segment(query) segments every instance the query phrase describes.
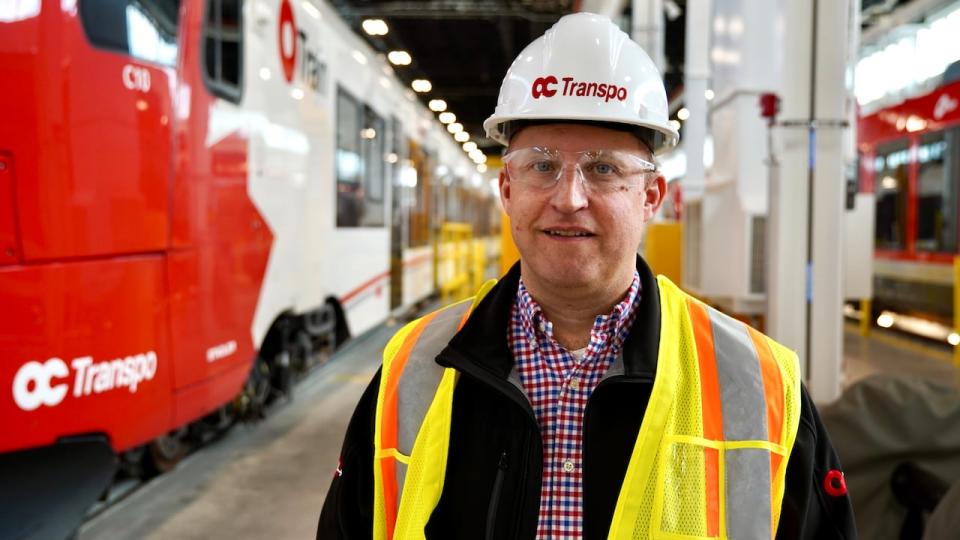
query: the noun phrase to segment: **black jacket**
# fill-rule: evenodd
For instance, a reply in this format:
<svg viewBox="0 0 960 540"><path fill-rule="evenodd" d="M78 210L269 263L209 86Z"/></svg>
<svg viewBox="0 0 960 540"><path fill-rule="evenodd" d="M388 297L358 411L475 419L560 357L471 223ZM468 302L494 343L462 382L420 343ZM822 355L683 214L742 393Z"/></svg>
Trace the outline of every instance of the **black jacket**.
<svg viewBox="0 0 960 540"><path fill-rule="evenodd" d="M538 518L542 467L542 439L534 413L525 395L507 379L514 362L505 337L519 279L519 266L515 266L476 308L466 324L437 358L440 365L456 368L462 373L455 389L449 453L443 494L425 530L427 539L532 539L535 535ZM636 320L623 348L625 373L602 381L588 401L584 422L583 463L584 539L605 538L653 384L660 331L660 310L657 284L648 266L638 257L642 293ZM822 485L828 470L841 468L826 432L804 388L799 430L787 469L786 488L777 538L855 539L856 535L849 496L829 496ZM349 425L341 454L340 472L334 479L321 512L317 539L351 539L372 537L373 468L372 463L375 411L380 375L379 371L361 398Z"/></svg>

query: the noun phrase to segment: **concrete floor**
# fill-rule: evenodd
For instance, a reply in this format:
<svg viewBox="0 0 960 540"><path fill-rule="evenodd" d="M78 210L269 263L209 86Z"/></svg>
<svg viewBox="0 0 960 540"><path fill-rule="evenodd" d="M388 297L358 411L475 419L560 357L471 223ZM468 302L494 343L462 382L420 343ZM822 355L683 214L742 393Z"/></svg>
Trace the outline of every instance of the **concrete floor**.
<svg viewBox="0 0 960 540"><path fill-rule="evenodd" d="M165 539L227 539L231 540L260 539L276 540L314 538L319 513L336 467L343 436L355 405L379 365L382 348L397 327L380 328L346 346L327 363L313 372L295 388L293 401L276 406L266 420L252 426L238 425L222 439L185 459L175 470L148 483L85 524L80 531L79 540Z"/></svg>
<svg viewBox="0 0 960 540"><path fill-rule="evenodd" d="M949 348L891 331L874 328L869 337L860 336L856 325L846 323L844 335L844 387L848 387L860 380L874 374L884 374L931 381L940 384L960 386L960 372L954 364L951 352Z"/></svg>

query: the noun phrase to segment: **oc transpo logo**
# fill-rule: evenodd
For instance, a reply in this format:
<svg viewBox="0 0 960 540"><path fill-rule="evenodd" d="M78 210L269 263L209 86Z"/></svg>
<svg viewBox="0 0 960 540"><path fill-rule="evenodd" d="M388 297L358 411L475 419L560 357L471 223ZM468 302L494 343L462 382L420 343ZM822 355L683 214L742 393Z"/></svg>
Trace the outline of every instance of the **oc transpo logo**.
<svg viewBox="0 0 960 540"><path fill-rule="evenodd" d="M312 43L307 32L297 26L293 9L290 0L281 0L278 30L279 51L284 77L288 83L292 83L298 70L305 85L316 92L322 92L326 75L327 65L321 60L319 51L312 47ZM317 9L311 4L312 9Z"/></svg>
<svg viewBox="0 0 960 540"><path fill-rule="evenodd" d="M607 102L611 100L626 101L628 93L627 88L610 83L604 83L581 81L577 81L572 77L564 77L559 80L551 75L535 79L531 87L531 94L534 99L550 98L556 95L559 90L562 96L593 97L600 98ZM561 80L563 86L558 89Z"/></svg>
<svg viewBox="0 0 960 540"><path fill-rule="evenodd" d="M73 396L79 398L122 388L126 388L134 394L141 382L152 380L157 372L157 356L154 351L143 353L109 361L95 362L91 356L78 357L72 360L71 364L74 374L72 378ZM71 370L61 358L51 358L44 362L32 361L25 364L19 369L14 378L12 391L14 400L19 408L25 411L34 411L42 406L53 407L59 405L65 398L71 387Z"/></svg>
<svg viewBox="0 0 960 540"><path fill-rule="evenodd" d="M942 94L937 101L934 107L934 111L933 115L936 120L940 120L945 116L958 108L958 101L954 99L948 94Z"/></svg>
<svg viewBox="0 0 960 540"><path fill-rule="evenodd" d="M284 76L288 83L292 82L296 63L297 51L298 46L297 41L297 28L295 22L293 10L289 0L282 0L280 10L278 34L279 44L279 48Z"/></svg>

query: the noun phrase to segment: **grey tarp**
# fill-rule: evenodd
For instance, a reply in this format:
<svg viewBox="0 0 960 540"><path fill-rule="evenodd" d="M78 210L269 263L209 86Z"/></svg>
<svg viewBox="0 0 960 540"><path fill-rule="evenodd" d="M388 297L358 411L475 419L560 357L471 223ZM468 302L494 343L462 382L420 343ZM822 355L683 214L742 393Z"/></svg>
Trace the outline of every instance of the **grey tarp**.
<svg viewBox="0 0 960 540"><path fill-rule="evenodd" d="M821 415L843 467L860 537L866 539L898 539L906 511L896 500L890 488L891 473L900 462L911 461L951 484L960 479L960 392L953 381L944 381L943 385L902 376L875 375L861 381L847 389L838 401L821 408ZM960 513L960 508L949 509L950 514ZM954 538L960 538L960 532L954 531Z"/></svg>

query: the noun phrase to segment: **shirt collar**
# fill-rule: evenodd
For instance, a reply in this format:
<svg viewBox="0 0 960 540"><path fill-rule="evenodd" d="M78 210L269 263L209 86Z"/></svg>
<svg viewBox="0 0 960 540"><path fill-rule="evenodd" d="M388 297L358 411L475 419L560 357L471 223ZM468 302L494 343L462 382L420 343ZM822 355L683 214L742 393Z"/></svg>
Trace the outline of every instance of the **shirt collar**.
<svg viewBox="0 0 960 540"><path fill-rule="evenodd" d="M624 297L608 314L596 316L591 334L595 336L601 333L614 338L615 343L620 344L628 333L633 321L635 309L640 299L640 280L639 273L635 270L630 287ZM545 316L539 304L529 293L521 276L519 281L515 304L521 325L528 338L539 342L543 339L553 339L553 325Z"/></svg>

